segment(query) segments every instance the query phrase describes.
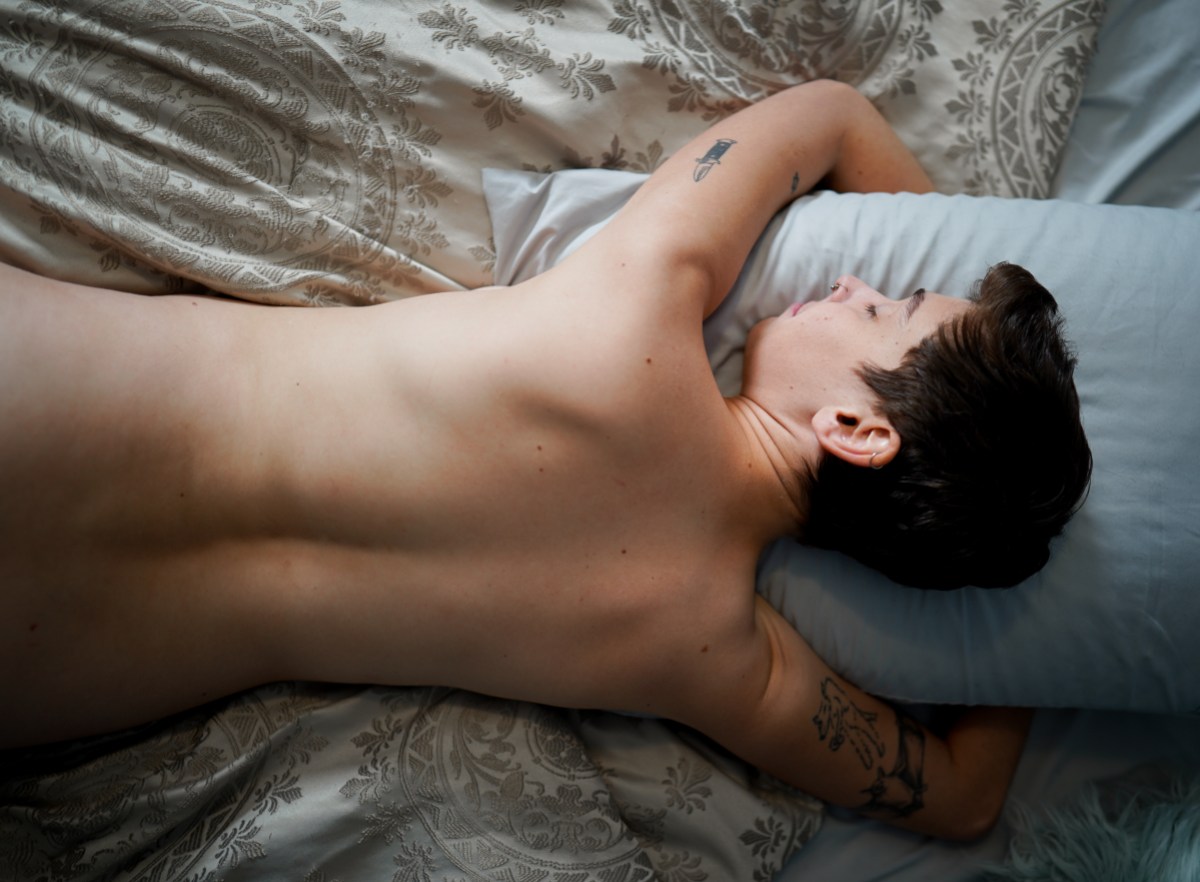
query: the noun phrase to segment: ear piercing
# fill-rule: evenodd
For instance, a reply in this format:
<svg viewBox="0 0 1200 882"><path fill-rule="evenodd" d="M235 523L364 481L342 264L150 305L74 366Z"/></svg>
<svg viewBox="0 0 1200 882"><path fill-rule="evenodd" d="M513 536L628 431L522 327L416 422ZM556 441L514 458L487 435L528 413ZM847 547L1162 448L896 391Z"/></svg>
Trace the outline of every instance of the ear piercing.
<svg viewBox="0 0 1200 882"><path fill-rule="evenodd" d="M840 282L834 282L830 287L830 292L836 291L840 287L842 287Z"/></svg>
<svg viewBox="0 0 1200 882"><path fill-rule="evenodd" d="M872 453L869 464L871 469L878 470L882 468L882 464L877 465L875 462L875 459L878 454L878 451Z"/></svg>

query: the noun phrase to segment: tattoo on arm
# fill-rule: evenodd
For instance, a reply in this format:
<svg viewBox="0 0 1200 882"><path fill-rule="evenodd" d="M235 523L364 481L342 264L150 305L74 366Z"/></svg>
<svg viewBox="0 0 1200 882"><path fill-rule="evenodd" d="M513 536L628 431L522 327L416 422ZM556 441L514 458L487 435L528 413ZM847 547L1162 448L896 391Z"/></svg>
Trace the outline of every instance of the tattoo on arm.
<svg viewBox="0 0 1200 882"><path fill-rule="evenodd" d="M820 685L822 699L817 714L812 718L821 741L828 741L828 748L835 753L849 741L865 770L875 769L875 781L862 791L869 799L857 810L880 818L898 819L907 817L921 808L926 787L923 776L925 735L920 726L910 718L896 711L898 742L896 756L889 772L883 762L886 749L876 725L877 714L863 710L854 704L841 686L831 678L826 678Z"/></svg>
<svg viewBox="0 0 1200 882"><path fill-rule="evenodd" d="M878 767L876 780L864 791L870 798L859 810L877 817L895 819L905 818L923 807L923 796L926 790L923 775L925 736L918 723L897 711L898 746L896 759L891 772L885 772L883 765Z"/></svg>
<svg viewBox="0 0 1200 882"><path fill-rule="evenodd" d="M705 178L713 166L719 164L723 156L736 141L731 139L718 139L703 157L696 159L697 166L694 170L693 175L694 181L699 182Z"/></svg>
<svg viewBox="0 0 1200 882"><path fill-rule="evenodd" d="M799 185L800 179L798 172L795 172L793 176L791 183L791 192L794 193L797 191Z"/></svg>
<svg viewBox="0 0 1200 882"><path fill-rule="evenodd" d="M854 705L842 687L831 678L826 678L820 685L822 699L817 713L813 718L821 741L829 740L828 747L833 752L838 751L848 740L865 769L871 769L879 758L883 757L885 749L875 723L877 715L863 710Z"/></svg>

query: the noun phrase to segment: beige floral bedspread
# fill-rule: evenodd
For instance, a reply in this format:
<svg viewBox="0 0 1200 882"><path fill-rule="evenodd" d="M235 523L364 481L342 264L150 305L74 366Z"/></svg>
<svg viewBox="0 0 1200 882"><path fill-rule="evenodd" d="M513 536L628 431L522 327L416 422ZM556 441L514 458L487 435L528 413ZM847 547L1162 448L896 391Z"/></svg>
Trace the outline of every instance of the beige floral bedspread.
<svg viewBox="0 0 1200 882"><path fill-rule="evenodd" d="M853 83L878 103L944 191L1044 197L1066 138L1104 0L801 0L765 2L702 0L490 0L468 3L428 0L0 0L0 258L35 270L110 287L155 293L197 286L264 302L303 304L356 303L489 283L492 256L479 169L599 166L647 171L714 120L787 85L825 76Z"/></svg>
<svg viewBox="0 0 1200 882"><path fill-rule="evenodd" d="M279 304L358 304L490 282L492 254L480 169L598 166L649 171L710 122L784 86L822 76L850 81L877 102L945 191L1044 196L1063 146L1102 9L1102 0L802 0L779 2L596 0L235 0L0 0L0 259L57 277L151 294L199 288ZM0 879L287 879L315 882L496 879L546 882L768 879L820 825L820 809L670 724L597 713L572 713L438 690L353 689L282 683L139 731L55 749L0 755Z"/></svg>

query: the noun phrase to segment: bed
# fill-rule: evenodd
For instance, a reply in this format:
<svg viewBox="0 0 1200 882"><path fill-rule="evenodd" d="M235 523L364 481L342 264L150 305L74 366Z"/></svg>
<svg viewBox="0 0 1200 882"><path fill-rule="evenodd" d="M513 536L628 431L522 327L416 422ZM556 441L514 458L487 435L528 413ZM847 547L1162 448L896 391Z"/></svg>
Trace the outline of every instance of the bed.
<svg viewBox="0 0 1200 882"><path fill-rule="evenodd" d="M1097 463L1093 492L1040 575L1007 592L901 590L840 556L780 543L762 557L759 587L831 663L865 688L926 711L940 704L1014 704L1041 707L1011 793L1015 812L985 839L967 846L937 842L832 810L757 773L688 730L665 721L535 706L445 690L277 683L136 730L0 756L0 877L16 879L593 880L969 880L1018 871L1009 846L1043 823L1037 811L1070 807L1096 781L1115 794L1149 770L1189 783L1200 766L1200 605L1191 593L1200 567L1200 479L1194 466L1200 301L1191 291L1200 272L1200 17L1189 0L1010 0L1006 3L877 0L762 3L517 0L478 2L347 0L0 2L0 260L51 276L148 294L201 291L283 306L355 305L521 279L561 257L603 223L662 159L716 118L788 84L825 76L849 81L874 100L931 172L940 194L919 197L814 193L771 223L729 299L704 330L720 385L735 390L745 329L805 285L815 294L843 270L899 293L920 286L961 294L996 259L1024 262L1059 296L1081 355L1080 389Z"/></svg>

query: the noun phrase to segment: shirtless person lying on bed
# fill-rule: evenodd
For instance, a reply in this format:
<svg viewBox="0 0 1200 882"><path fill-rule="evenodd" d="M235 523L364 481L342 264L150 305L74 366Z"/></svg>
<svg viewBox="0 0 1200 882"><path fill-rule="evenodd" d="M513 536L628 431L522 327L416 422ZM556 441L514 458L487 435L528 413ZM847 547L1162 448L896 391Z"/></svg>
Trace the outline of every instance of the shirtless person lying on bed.
<svg viewBox="0 0 1200 882"><path fill-rule="evenodd" d="M1052 299L1022 271L1010 267L984 286L995 308L929 293L890 301L851 275L838 279L831 296L761 323L749 337L743 394L727 400L717 391L702 343L701 320L719 304L769 217L825 177L838 190L928 190L929 180L868 103L840 84L818 83L784 92L719 123L663 165L607 228L562 265L516 287L444 294L360 309L296 310L187 296L147 298L44 280L6 267L0 275L0 662L4 744L20 746L138 724L258 684L284 679L450 686L540 703L652 713L690 724L756 765L819 797L943 837L975 837L994 822L1024 740L1027 713L974 708L940 738L838 677L755 591L755 564L764 545L784 534L839 545L910 581L1017 580L1037 567L1082 492L1088 455ZM931 468L936 498L896 480ZM920 344L915 376L889 374Z"/></svg>

